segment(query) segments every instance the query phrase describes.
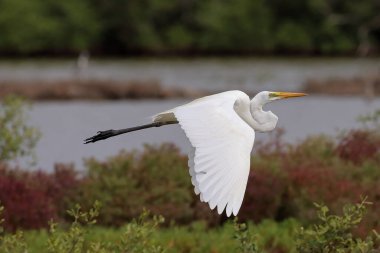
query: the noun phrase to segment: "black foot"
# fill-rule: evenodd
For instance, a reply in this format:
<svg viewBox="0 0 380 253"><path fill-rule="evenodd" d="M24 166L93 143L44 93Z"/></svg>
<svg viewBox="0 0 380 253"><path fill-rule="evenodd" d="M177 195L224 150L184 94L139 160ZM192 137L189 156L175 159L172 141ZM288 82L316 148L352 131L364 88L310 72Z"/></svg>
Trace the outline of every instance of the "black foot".
<svg viewBox="0 0 380 253"><path fill-rule="evenodd" d="M97 135L91 137L84 140L84 144L93 143L97 141L103 140L113 136L115 135L115 131L111 129L112 130L101 131L97 132Z"/></svg>

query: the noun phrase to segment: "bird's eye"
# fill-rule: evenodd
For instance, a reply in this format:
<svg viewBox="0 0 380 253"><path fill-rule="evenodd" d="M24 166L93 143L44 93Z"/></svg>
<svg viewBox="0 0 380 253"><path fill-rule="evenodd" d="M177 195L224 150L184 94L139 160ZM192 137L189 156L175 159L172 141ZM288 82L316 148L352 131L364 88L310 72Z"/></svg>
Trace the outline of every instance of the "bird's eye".
<svg viewBox="0 0 380 253"><path fill-rule="evenodd" d="M274 92L269 92L269 98L275 98L279 96Z"/></svg>

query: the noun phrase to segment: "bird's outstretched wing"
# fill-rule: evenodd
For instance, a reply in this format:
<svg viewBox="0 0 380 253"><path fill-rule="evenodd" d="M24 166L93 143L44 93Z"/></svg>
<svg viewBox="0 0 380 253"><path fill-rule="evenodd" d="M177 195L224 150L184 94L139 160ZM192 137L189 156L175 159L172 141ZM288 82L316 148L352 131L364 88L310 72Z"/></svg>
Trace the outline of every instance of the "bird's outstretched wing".
<svg viewBox="0 0 380 253"><path fill-rule="evenodd" d="M228 217L232 214L237 215L242 203L246 187L250 166L250 156L255 137L254 130L244 121L240 117L234 110L234 104L239 99L250 100L245 93L237 91L230 91L203 98L182 106L176 108L172 110L179 123L195 150L189 156L189 170L194 188L196 194L200 194L201 201L208 202L211 209L217 208L219 215L225 209Z"/></svg>

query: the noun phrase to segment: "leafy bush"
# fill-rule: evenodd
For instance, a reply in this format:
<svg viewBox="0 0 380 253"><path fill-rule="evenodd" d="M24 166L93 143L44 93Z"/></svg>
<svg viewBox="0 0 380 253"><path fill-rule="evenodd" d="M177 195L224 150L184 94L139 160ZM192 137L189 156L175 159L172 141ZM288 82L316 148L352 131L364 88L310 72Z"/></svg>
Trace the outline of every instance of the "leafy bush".
<svg viewBox="0 0 380 253"><path fill-rule="evenodd" d="M329 253L342 252L340 253L351 252L378 252L380 249L380 235L374 230L365 236L365 240L359 237L355 237L352 233L362 221L367 210L367 206L372 204L364 198L359 204L348 204L344 205L342 215L335 215L329 214L329 208L324 205L314 204L318 211L318 219L317 224L313 224L306 228L301 227L292 231L288 231L291 237L287 239L294 241L286 247L286 243L278 245L273 241L269 244L262 244L263 238L268 239L269 236L254 230L254 236L251 235L252 231L249 231L247 224L240 224L235 222L235 236L240 243L239 252L289 252L312 253L320 252ZM274 238L283 236L281 233L276 233Z"/></svg>
<svg viewBox="0 0 380 253"><path fill-rule="evenodd" d="M83 225L90 226L96 224L96 218L99 214L100 203L95 202L93 207L87 212L82 212L80 205L76 205L73 209L67 211L70 216L74 219L70 227L66 232L61 234L57 232L57 228L58 224L51 221L50 224L49 231L50 235L48 239L47 246L48 252L84 252L86 248L91 249L95 252L104 252L104 250L101 243L87 243L85 237L87 229L83 228Z"/></svg>
<svg viewBox="0 0 380 253"><path fill-rule="evenodd" d="M7 96L0 104L0 163L15 159L24 156L28 156L33 154L33 150L39 138L40 134L36 128L27 125L25 113L25 101L18 97L12 96Z"/></svg>
<svg viewBox="0 0 380 253"><path fill-rule="evenodd" d="M252 170L249 176L247 188L243 202L242 208L239 214L239 218L243 220L252 220L256 222L259 222L265 219L283 219L289 216L288 210L282 210L280 207L286 197L288 184L287 180L283 177L265 169L256 167L256 168Z"/></svg>
<svg viewBox="0 0 380 253"><path fill-rule="evenodd" d="M364 200L362 202L354 205L349 204L344 206L342 215L331 215L328 208L323 205L317 205L319 222L307 228L303 228L294 220L288 220L277 224L272 220L267 220L256 225L251 223L238 223L236 219L232 222L226 223L223 227L208 229L200 223L195 223L190 226L175 226L168 228L158 228L164 219L159 216L152 216L146 211L141 214L139 218L134 220L118 229L97 227L96 224L100 205L97 201L88 211L83 211L79 205L68 211L72 221L68 227L51 221L49 230L31 231L25 232L19 231L14 234L0 233L0 252L53 252L57 253L72 252L89 252L93 253L114 252L133 252L137 253L150 252L166 252L170 253L181 252L219 252L274 253L287 252L291 253L324 252L377 252L380 248L380 236L374 231L366 235L364 239L353 236L352 231L362 222L368 203ZM0 207L0 213L4 210Z"/></svg>
<svg viewBox="0 0 380 253"><path fill-rule="evenodd" d="M371 159L380 159L380 135L376 132L361 130L352 130L343 136L339 144L336 148L336 152L339 157L345 160L353 162L355 164L359 164L363 163L363 161Z"/></svg>
<svg viewBox="0 0 380 253"><path fill-rule="evenodd" d="M135 217L141 212L144 207L156 214L162 214L174 220L181 222L189 222L192 218L194 211L191 207L193 200L192 190L187 167L187 158L179 154L179 150L172 145L165 144L159 147L147 146L142 153L130 152L122 152L118 155L110 158L105 162L100 162L93 159L87 160L86 165L88 174L84 179L76 199L76 201L88 206L93 201L98 200L104 203L104 212L99 218L100 224L115 225L122 225L126 220L130 220Z"/></svg>
<svg viewBox="0 0 380 253"><path fill-rule="evenodd" d="M360 116L358 119L358 120L365 125L367 129L380 129L380 109L379 109L369 114Z"/></svg>
<svg viewBox="0 0 380 253"><path fill-rule="evenodd" d="M40 171L25 171L10 167L0 163L0 203L5 207L4 216L5 220L4 229L14 231L19 228L32 229L47 227L50 219L63 219L66 215L61 211L66 209L68 205L68 200L73 198L73 196L76 192L75 189L78 185L80 181L77 177L77 173L70 167L66 167L62 165L57 165L54 172L50 174Z"/></svg>
<svg viewBox="0 0 380 253"><path fill-rule="evenodd" d="M24 241L24 233L20 231L14 234L9 235L5 235L4 232L3 225L4 219L1 217L4 210L4 206L0 206L0 252L4 253L19 252L25 252L26 250L26 245Z"/></svg>
<svg viewBox="0 0 380 253"><path fill-rule="evenodd" d="M6 208L5 216L6 220L5 226L7 230L15 230L19 227L23 227L29 229L47 226L47 221L52 218L56 218L56 211L51 199L41 189L29 187L24 181L19 179L15 173L4 174L8 172L2 171L0 178L0 198L1 202Z"/></svg>
<svg viewBox="0 0 380 253"><path fill-rule="evenodd" d="M31 237L35 240L29 241L25 236L25 232L19 231L14 234L5 234L2 232L0 236L0 253L10 252L52 252L56 253L81 252L101 253L110 252L125 252L138 253L147 252L158 253L163 252L163 249L151 236L159 224L163 222L163 218L156 216L150 217L148 212L143 212L138 219L133 221L125 226L122 231L118 235L119 238L112 243L104 241L100 238L91 238L92 232L97 221L96 219L99 214L100 206L99 202L95 202L92 208L87 211L82 211L81 207L77 204L73 209L66 211L73 220L67 229L60 228L60 224L51 221L49 227L48 233L41 231L37 235L31 232ZM35 241L41 237L46 241L35 248ZM0 215L4 208L0 207Z"/></svg>
<svg viewBox="0 0 380 253"><path fill-rule="evenodd" d="M243 223L238 224L236 219L235 222L235 237L239 242L239 252L246 253L254 253L259 252L258 247L256 243L256 238L250 234L247 224Z"/></svg>
<svg viewBox="0 0 380 253"><path fill-rule="evenodd" d="M371 204L364 199L362 202L355 205L345 205L343 209L343 216L331 215L328 214L329 210L326 206L316 204L316 207L319 209L318 214L320 224L316 225L307 229L301 228L297 241L297 250L304 253L323 252L329 253L330 252L375 252L374 248L380 249L378 244L376 247L376 242L380 242L380 237L374 230L373 235L368 235L364 240L360 238L355 238L351 232L362 220L368 204Z"/></svg>

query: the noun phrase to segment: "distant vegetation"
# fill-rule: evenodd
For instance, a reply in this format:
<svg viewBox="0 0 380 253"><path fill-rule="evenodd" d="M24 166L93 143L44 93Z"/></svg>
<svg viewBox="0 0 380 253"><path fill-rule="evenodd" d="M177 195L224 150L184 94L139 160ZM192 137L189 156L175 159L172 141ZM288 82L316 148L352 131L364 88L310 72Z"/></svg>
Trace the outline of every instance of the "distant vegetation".
<svg viewBox="0 0 380 253"><path fill-rule="evenodd" d="M314 54L356 54L365 55L374 53L379 49L380 39L380 1L366 0L357 1L345 0L332 1L326 0L296 0L291 2L279 0L230 0L226 1L212 0L185 0L181 1L165 0L85 0L81 1L69 0L65 1L43 0L0 0L0 55L34 55L42 54L57 55L75 54L87 50L94 54L101 55L162 54L269 54L277 53Z"/></svg>

